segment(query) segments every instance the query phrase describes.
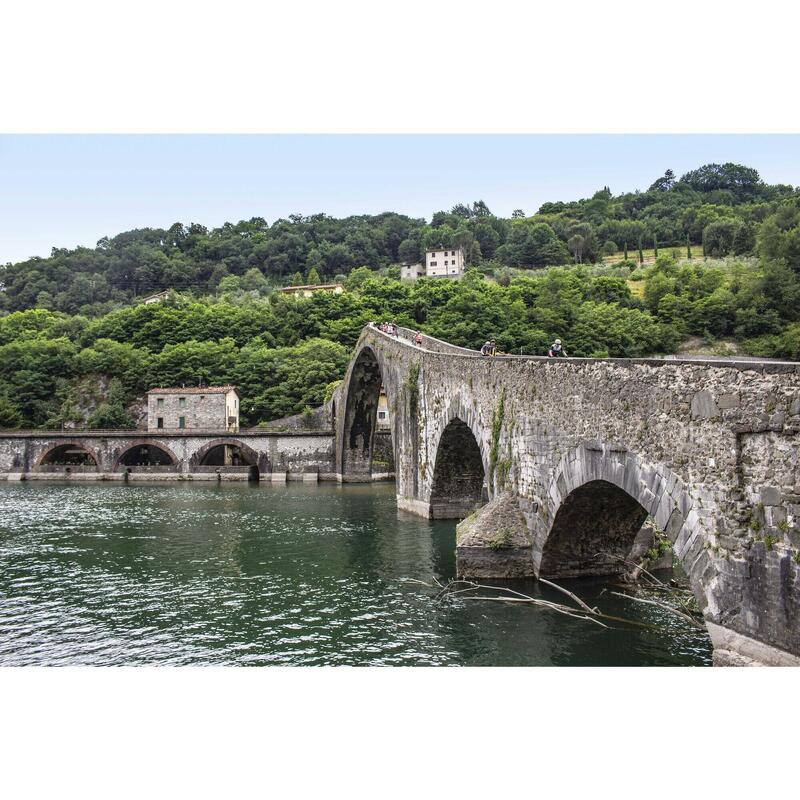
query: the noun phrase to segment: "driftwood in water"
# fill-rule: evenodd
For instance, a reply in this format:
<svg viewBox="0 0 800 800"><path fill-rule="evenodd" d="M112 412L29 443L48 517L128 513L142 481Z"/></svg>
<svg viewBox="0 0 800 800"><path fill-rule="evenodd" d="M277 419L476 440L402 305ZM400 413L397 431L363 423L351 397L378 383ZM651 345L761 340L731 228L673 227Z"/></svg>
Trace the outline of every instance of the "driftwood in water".
<svg viewBox="0 0 800 800"><path fill-rule="evenodd" d="M436 590L435 601L440 601L457 597L462 600L490 602L518 603L531 605L550 610L571 617L591 622L605 628L609 628L601 619L611 620L640 627L655 628L650 624L602 613L597 607L593 608L572 592L550 580L538 579L544 584L569 597L577 607L567 605L530 596L508 587L478 584L467 580L452 580L445 584L433 577L434 584L416 579L405 579L405 582L414 583ZM661 601L635 597L631 595L611 591L611 595L642 603L656 606L675 614L696 628L704 630L704 626L689 614ZM682 591L668 586L651 575L653 582L645 584L647 589L663 589L677 592Z"/></svg>
<svg viewBox="0 0 800 800"><path fill-rule="evenodd" d="M705 627L694 618L673 606L658 600L635 597L627 594L616 592L609 592L615 596L620 597L637 602L656 606L672 613L680 617L696 628L705 631Z"/></svg>
<svg viewBox="0 0 800 800"><path fill-rule="evenodd" d="M464 580L451 581L444 585L434 578L436 586L416 579L406 579L406 582L416 583L431 588L440 588L434 599L438 601L447 598L458 596L464 600L474 600L513 603L523 603L540 607L578 619L586 620L605 628L609 628L597 618L604 616L596 609L592 609L574 594L554 584L549 584L568 595L577 603L577 608L539 598L535 598L507 587L484 585ZM491 595L476 595L476 591L488 591L498 593Z"/></svg>

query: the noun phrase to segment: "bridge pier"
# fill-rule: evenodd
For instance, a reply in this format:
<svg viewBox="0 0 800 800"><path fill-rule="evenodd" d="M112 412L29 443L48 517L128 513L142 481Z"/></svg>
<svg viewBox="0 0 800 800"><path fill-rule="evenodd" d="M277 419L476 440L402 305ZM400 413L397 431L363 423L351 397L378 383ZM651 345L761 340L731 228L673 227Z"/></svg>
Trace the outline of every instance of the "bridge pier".
<svg viewBox="0 0 800 800"><path fill-rule="evenodd" d="M456 535L457 577L466 580L486 578L516 579L534 577L535 573L532 552L532 541L527 522L521 510L518 497L507 492L500 495L459 523Z"/></svg>

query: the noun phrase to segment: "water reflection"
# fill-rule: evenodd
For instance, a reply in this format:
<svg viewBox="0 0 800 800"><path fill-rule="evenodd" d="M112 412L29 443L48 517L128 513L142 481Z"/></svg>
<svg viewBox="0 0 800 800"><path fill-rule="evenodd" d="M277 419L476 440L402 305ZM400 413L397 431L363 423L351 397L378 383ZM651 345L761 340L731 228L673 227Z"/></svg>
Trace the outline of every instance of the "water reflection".
<svg viewBox="0 0 800 800"><path fill-rule="evenodd" d="M397 510L393 485L131 485L21 484L0 484L0 662L4 664L706 664L711 661L708 639L663 611L603 595L602 609L656 625L656 629L621 627L608 631L536 608L460 601L442 604L404 578L448 580L454 573L454 522L422 520ZM590 601L608 584L581 580L570 587ZM542 588L533 582L526 591L539 594Z"/></svg>

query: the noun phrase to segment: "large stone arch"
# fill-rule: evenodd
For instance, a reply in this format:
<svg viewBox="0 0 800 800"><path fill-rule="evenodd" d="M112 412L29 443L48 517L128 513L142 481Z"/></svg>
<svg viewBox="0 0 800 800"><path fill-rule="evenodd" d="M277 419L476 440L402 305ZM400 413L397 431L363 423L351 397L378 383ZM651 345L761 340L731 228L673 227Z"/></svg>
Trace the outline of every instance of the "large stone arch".
<svg viewBox="0 0 800 800"><path fill-rule="evenodd" d="M488 498L484 491L484 485L489 479L489 456L485 439L476 411L462 401L461 397L456 394L447 405L438 421L438 434L434 451L429 455L427 483L429 487L430 517L435 518L463 518L482 505Z"/></svg>
<svg viewBox="0 0 800 800"><path fill-rule="evenodd" d="M249 465L257 467L260 472L270 472L268 454L260 454L240 439L233 437L223 437L209 441L192 454L189 461L190 467L201 466L206 456L215 448L226 445L238 448L246 457L250 461Z"/></svg>
<svg viewBox="0 0 800 800"><path fill-rule="evenodd" d="M377 416L381 386L385 390L391 414L390 433L396 460L397 455L396 436L401 408L396 402L396 391L380 348L364 342L353 358L343 383L345 391L340 403L341 420L337 426L337 470L344 480L371 480L374 438L377 428Z"/></svg>
<svg viewBox="0 0 800 800"><path fill-rule="evenodd" d="M116 471L122 466L122 462L126 455L138 447L152 447L160 450L169 457L173 466L178 464L180 460L173 450L162 442L145 439L138 439L126 445L115 455L112 467L112 471Z"/></svg>
<svg viewBox="0 0 800 800"><path fill-rule="evenodd" d="M614 570L613 563L632 542L648 513L669 538L676 556L689 577L690 584L701 608L707 614L715 615L714 589L717 575L706 548L709 537L704 520L713 519L718 512L707 497L702 516L698 514L690 488L668 467L649 463L634 452L604 444L583 444L563 457L548 488L539 513L535 515L533 557L536 574L546 578L604 574L625 571L624 563Z"/></svg>
<svg viewBox="0 0 800 800"><path fill-rule="evenodd" d="M87 453L94 462L94 467L99 469L101 464L101 459L95 449L89 446L85 442L76 439L62 440L55 442L46 449L39 458L36 464L36 470L48 465L48 460L59 450L69 447L73 447L82 450Z"/></svg>

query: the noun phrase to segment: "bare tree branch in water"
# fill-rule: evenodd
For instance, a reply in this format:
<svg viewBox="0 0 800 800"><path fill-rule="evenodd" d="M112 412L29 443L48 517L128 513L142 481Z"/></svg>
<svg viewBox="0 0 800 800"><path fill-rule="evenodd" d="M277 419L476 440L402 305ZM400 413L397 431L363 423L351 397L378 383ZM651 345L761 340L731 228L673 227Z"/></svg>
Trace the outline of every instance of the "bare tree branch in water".
<svg viewBox="0 0 800 800"><path fill-rule="evenodd" d="M666 603L657 600L635 597L627 594L616 592L610 592L611 595L624 598L636 602L653 605L668 611L680 617L696 628L701 630L705 630L705 626L688 614Z"/></svg>
<svg viewBox="0 0 800 800"><path fill-rule="evenodd" d="M408 578L403 581L421 585L433 590L438 590L433 598L435 602L456 598L460 600L527 604L553 611L574 618L591 622L605 628L610 628L601 619L610 620L636 626L657 629L656 626L636 620L605 614L596 607L592 608L574 593L552 581L539 578L540 582L568 596L578 607L573 607L540 598L536 598L505 586L486 585L464 580L450 580L445 585L433 576L434 583ZM681 610L661 601L635 597L631 595L611 591L611 595L659 607L680 617L697 629L704 630L704 626L686 610ZM661 587L676 592L684 591L667 585L652 576L654 583L647 582L643 588L650 590ZM492 594L475 594L480 591Z"/></svg>

